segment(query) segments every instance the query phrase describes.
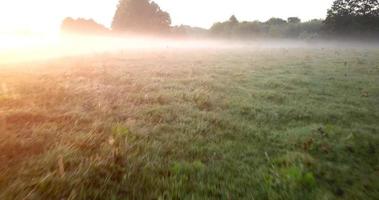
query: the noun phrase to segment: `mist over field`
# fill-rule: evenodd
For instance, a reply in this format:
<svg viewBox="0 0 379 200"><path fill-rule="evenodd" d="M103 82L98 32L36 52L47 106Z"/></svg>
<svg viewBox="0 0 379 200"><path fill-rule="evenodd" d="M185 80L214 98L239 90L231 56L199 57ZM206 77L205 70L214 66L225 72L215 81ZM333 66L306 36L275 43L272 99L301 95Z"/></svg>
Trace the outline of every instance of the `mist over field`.
<svg viewBox="0 0 379 200"><path fill-rule="evenodd" d="M47 37L42 35L26 36L13 36L3 37L0 41L18 41L9 45L4 42L0 49L0 64L14 64L29 61L41 61L56 58L60 58L64 57L106 53L115 53L124 51L147 50L162 51L173 50L201 50L206 49L210 50L225 49L270 49L268 48L277 49L309 48L320 49L318 48L336 49L371 49L379 47L379 42L375 40L369 41L364 41L351 39L348 41L341 41L320 39L314 40L288 39L274 39L238 40L228 40L220 38L177 38L159 37L130 35L114 36L88 35L83 34L79 35L66 35Z"/></svg>
<svg viewBox="0 0 379 200"><path fill-rule="evenodd" d="M334 0L323 19L303 20L299 17L278 18L271 8L265 9L275 16L264 21L240 20L238 12L207 28L185 25L173 25L170 13L151 0L120 0L115 7L111 24L103 25L93 19L56 16L51 5L48 17L62 19L60 30L51 32L15 31L0 32L0 200L27 199L94 199L282 199L378 199L379 193L379 2L375 0ZM24 17L29 26L47 26L43 20L34 22ZM298 7L305 13L317 8ZM220 8L211 7L221 13L231 8ZM73 9L62 2L59 9ZM259 1L251 0L251 6L260 6ZM288 1L288 9L296 6L293 1ZM0 19L0 31L5 26ZM42 13L36 4L33 9ZM96 10L97 15L107 14ZM78 5L76 9L88 10Z"/></svg>

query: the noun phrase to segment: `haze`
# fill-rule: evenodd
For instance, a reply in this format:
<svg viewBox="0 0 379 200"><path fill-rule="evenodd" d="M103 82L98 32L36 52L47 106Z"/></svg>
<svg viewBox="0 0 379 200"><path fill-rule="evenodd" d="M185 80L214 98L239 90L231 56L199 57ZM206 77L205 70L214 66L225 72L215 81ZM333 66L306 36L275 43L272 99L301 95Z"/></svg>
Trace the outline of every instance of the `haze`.
<svg viewBox="0 0 379 200"><path fill-rule="evenodd" d="M206 0L156 0L162 9L170 13L174 25L186 24L187 25L209 28L215 22L224 20L234 14L241 20L259 20L264 21L272 17L278 17L285 18L295 16L299 17L303 20L307 20L317 18L324 18L326 14L326 10L331 6L333 0L289 0L287 1L273 0L262 1L258 0L226 0L222 1ZM108 27L110 26L118 0L36 0L32 1L22 0L2 0L0 3L0 33L16 32L21 33L30 32L57 33L61 22L66 16L75 17L92 18L96 21Z"/></svg>
<svg viewBox="0 0 379 200"><path fill-rule="evenodd" d="M304 47L320 45L325 46L339 46L323 40L331 36L323 33L324 21L318 19L326 19L327 10L331 7L333 0L291 0L283 1L273 0L263 1L253 0L249 1L239 0L214 1L210 0L205 1L199 0L155 0L161 9L170 15L172 23L147 34L148 38L144 38L144 33L132 32L138 30L128 29L127 23L123 22L123 31L110 28L119 0L68 0L64 1L52 0L36 0L32 1L20 0L1 0L0 5L0 63L16 62L34 60L73 55L141 48L149 49L160 48L164 49L171 48L210 48L241 47L247 44L251 47L274 47L278 46L285 47ZM138 16L130 20L134 22L139 21L140 26L151 26L147 22L151 21L151 15L145 18ZM79 27L91 27L83 34L66 37L67 31L80 32ZM263 22L257 25L251 22L256 20ZM247 43L248 40L255 40L255 44ZM264 40L265 44L257 44L259 40ZM242 44L233 39L243 39ZM71 19L63 27L65 19ZM353 42L349 41L350 46L357 46ZM118 36L119 32L123 34L122 38ZM150 38L151 34L158 38ZM286 19L290 17L295 22ZM206 29L199 29L193 27L201 27ZM102 30L101 35L96 32ZM247 20L251 23L243 23ZM192 27L177 25L188 25Z"/></svg>

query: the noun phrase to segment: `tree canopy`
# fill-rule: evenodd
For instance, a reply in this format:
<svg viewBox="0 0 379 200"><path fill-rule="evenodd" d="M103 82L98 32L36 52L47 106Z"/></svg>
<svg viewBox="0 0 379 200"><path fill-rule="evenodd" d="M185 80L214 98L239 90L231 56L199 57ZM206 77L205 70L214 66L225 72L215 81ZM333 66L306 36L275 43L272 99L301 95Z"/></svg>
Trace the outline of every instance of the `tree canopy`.
<svg viewBox="0 0 379 200"><path fill-rule="evenodd" d="M289 17L287 20L288 23L296 23L294 24L298 23L301 23L301 19L297 17Z"/></svg>
<svg viewBox="0 0 379 200"><path fill-rule="evenodd" d="M171 27L171 19L169 13L162 11L158 4L151 0L120 0L112 22L112 31L116 32L129 32L150 34L169 33L177 37L181 35L213 36L229 38L313 38L335 36L339 37L346 35L348 39L351 36L361 36L358 38L377 38L379 34L379 0L334 0L332 7L327 12L327 16L324 21L316 19L310 21L302 22L299 17L289 17L287 20L279 18L271 18L265 22L255 21L239 21L234 14L227 20L223 22L218 22L213 25L210 30L187 26L179 26ZM108 29L92 20L66 18L62 24L62 31L67 32L96 34L101 33L110 32Z"/></svg>
<svg viewBox="0 0 379 200"><path fill-rule="evenodd" d="M66 33L85 34L104 34L110 32L107 28L102 25L97 23L92 19L85 19L81 18L75 19L69 17L64 19L61 25L61 31Z"/></svg>
<svg viewBox="0 0 379 200"><path fill-rule="evenodd" d="M271 18L267 21L266 22L267 24L272 25L283 25L287 23L287 21L280 18Z"/></svg>
<svg viewBox="0 0 379 200"><path fill-rule="evenodd" d="M132 32L157 33L161 33L169 31L171 22L170 15L166 12L162 11L158 5L154 2L150 0L120 0L115 14L113 20L112 25L112 29L116 31L125 31Z"/></svg>
<svg viewBox="0 0 379 200"><path fill-rule="evenodd" d="M233 15L229 18L229 22L233 24L235 24L239 23L239 22L235 15Z"/></svg>
<svg viewBox="0 0 379 200"><path fill-rule="evenodd" d="M379 31L379 0L335 0L332 6L327 13L327 17L325 21L326 27L329 31L341 33L375 32Z"/></svg>
<svg viewBox="0 0 379 200"><path fill-rule="evenodd" d="M278 18L272 18L265 22L254 21L252 22L247 21L239 22L233 14L227 21L223 22L217 22L211 27L210 32L214 36L229 38L243 38L247 39L260 38L305 38L305 39L318 37L321 31L321 28L323 24L321 20L312 20L307 22L301 23L300 18L296 17L290 17L287 22L286 20Z"/></svg>

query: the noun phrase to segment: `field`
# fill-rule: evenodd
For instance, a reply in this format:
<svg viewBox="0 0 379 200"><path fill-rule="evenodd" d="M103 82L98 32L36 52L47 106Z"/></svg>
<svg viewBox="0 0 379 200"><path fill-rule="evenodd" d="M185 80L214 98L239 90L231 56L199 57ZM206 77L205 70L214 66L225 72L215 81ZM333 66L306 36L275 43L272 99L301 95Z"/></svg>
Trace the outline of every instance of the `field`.
<svg viewBox="0 0 379 200"><path fill-rule="evenodd" d="M43 62L2 67L0 74L0 199L222 199L375 199L379 197L379 50L375 49L298 48L181 50L168 48L163 50L141 50L57 59Z"/></svg>

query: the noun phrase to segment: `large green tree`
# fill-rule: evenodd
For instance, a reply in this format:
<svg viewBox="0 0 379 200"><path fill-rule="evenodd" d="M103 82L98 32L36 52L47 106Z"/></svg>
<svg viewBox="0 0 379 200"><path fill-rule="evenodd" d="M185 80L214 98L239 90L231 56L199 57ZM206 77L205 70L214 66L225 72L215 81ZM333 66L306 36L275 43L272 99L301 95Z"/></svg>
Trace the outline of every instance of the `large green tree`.
<svg viewBox="0 0 379 200"><path fill-rule="evenodd" d="M169 31L171 22L170 15L166 12L162 11L158 5L154 2L150 0L120 0L115 14L113 20L112 25L112 29L116 31L140 32L151 33L163 33Z"/></svg>
<svg viewBox="0 0 379 200"><path fill-rule="evenodd" d="M330 31L342 33L365 32L375 32L379 31L379 0L335 0L332 6L328 11L327 17L325 21L326 26Z"/></svg>

